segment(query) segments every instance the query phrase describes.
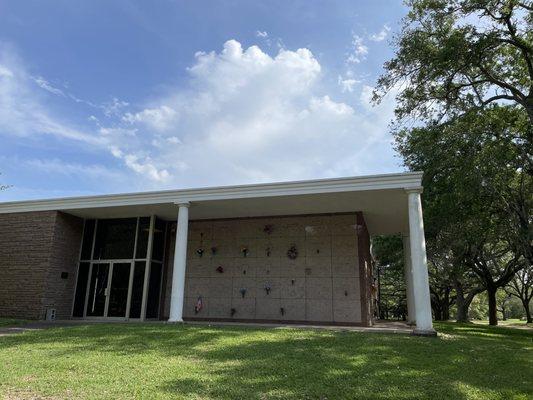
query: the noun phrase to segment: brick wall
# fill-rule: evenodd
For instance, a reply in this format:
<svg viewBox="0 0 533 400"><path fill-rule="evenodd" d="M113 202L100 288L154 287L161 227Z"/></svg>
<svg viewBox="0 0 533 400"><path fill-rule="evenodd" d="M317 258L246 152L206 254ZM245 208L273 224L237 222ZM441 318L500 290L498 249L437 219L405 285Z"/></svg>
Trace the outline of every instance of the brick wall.
<svg viewBox="0 0 533 400"><path fill-rule="evenodd" d="M189 318L297 321L311 322L369 324L368 316L362 317L362 310L366 310L367 298L361 294L360 260L366 258L359 255L362 247L358 245L357 231L358 217L356 213L347 215L328 215L201 221L191 221L189 225L184 317ZM165 280L163 317L168 317L171 287L171 276L175 230L171 230ZM299 252L295 261L288 258L287 251L293 244ZM200 295L205 306L197 315L193 309ZM241 250L244 246L250 251L245 258ZM270 234L264 232L266 224L273 228ZM198 248L205 250L201 258L197 253ZM223 274L216 271L218 265L224 269ZM246 289L244 299L240 289ZM216 253L212 254L211 247L216 247ZM267 286L271 287L270 294L265 290Z"/></svg>
<svg viewBox="0 0 533 400"><path fill-rule="evenodd" d="M42 307L44 311L48 307L56 309L56 317L59 319L71 318L74 291L75 289L77 268L82 234L83 220L67 214L59 212L57 213L53 240L51 244L50 255L50 261L45 280L46 284L42 300ZM61 277L66 272L67 278Z"/></svg>
<svg viewBox="0 0 533 400"><path fill-rule="evenodd" d="M69 318L70 312L82 226L82 220L56 211L0 214L0 316L33 319L40 319L44 317L45 307L50 306L57 308L59 318ZM68 272L68 279L62 279L60 272Z"/></svg>

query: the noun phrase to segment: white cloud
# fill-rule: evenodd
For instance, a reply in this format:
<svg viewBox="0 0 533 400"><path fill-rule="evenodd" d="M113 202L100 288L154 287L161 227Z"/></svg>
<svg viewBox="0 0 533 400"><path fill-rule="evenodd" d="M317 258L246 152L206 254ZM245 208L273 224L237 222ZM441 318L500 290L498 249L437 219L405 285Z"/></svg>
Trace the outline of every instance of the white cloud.
<svg viewBox="0 0 533 400"><path fill-rule="evenodd" d="M347 92L351 93L355 91L355 86L359 83L361 83L361 80L359 80L349 77L342 77L340 74L338 77L338 83L341 88L341 90L343 93Z"/></svg>
<svg viewBox="0 0 533 400"><path fill-rule="evenodd" d="M256 31L256 36L262 38L266 38L268 37L268 33L265 31L258 31L260 30Z"/></svg>
<svg viewBox="0 0 533 400"><path fill-rule="evenodd" d="M50 93L60 97L67 98L77 103L82 103L91 107L96 108L102 108L105 114L109 116L109 115L106 111L109 103L99 106L89 101L81 99L74 95L53 85L47 80L43 77L39 76L29 76L29 79L33 81L38 86L42 89ZM124 104L127 105L127 103Z"/></svg>
<svg viewBox="0 0 533 400"><path fill-rule="evenodd" d="M319 113L323 113L336 116L351 116L354 112L353 108L348 105L344 103L340 103L332 101L328 95L318 98L315 97L311 98L309 108L312 112Z"/></svg>
<svg viewBox="0 0 533 400"><path fill-rule="evenodd" d="M173 109L164 105L153 109L146 109L140 112L134 114L130 113L126 113L123 117L123 120L132 124L136 122L140 122L156 130L163 131L170 129L176 121L178 116L177 112Z"/></svg>
<svg viewBox="0 0 533 400"><path fill-rule="evenodd" d="M328 89L324 84L322 67L309 49L290 50L280 49L276 55L268 55L256 45L244 49L237 40L228 40L220 52L198 52L188 72L187 85L168 90L167 94L135 109L124 101L113 99L103 111L107 118L101 119L89 112L86 122L91 128L77 130L66 120L56 117L28 84L31 80L20 64L0 59L0 134L32 135L49 134L85 144L87 148L106 152L124 166L123 172L138 190L175 187L192 187L238 183L312 178L382 172L391 166L384 163L384 153L391 152L387 127L392 115L392 103L386 100L379 108L371 109L365 102L366 86L357 91L358 81L351 76L339 77L338 85ZM342 91L354 93L362 99L356 105L343 102L334 97ZM353 53L363 57L368 51L361 41ZM98 168L91 166L93 172L98 174Z"/></svg>
<svg viewBox="0 0 533 400"><path fill-rule="evenodd" d="M106 137L121 137L121 138L129 136L135 136L137 131L137 129L131 129L120 127L101 127L97 130L102 136Z"/></svg>
<svg viewBox="0 0 533 400"><path fill-rule="evenodd" d="M370 40L376 42L380 42L386 39L391 30L391 29L386 23L379 32L375 34L371 34L369 37Z"/></svg>
<svg viewBox="0 0 533 400"><path fill-rule="evenodd" d="M319 62L308 49L280 50L276 56L270 56L255 45L245 49L236 40L228 40L220 52L197 52L194 64L188 69L190 80L187 89L177 88L168 95L158 99L137 112L124 114L123 119L131 128L138 129L135 141L114 141L114 154L130 168L168 186L197 186L201 184L217 184L310 178L337 175L356 174L368 166L368 148L380 144L384 136L388 138L386 127L392 115L392 109L385 106L371 113L363 106L358 110L345 103L337 101L331 95L323 93L322 70ZM339 81L349 91L355 91L356 79L346 78ZM358 55L366 54L360 45Z"/></svg>
<svg viewBox="0 0 533 400"><path fill-rule="evenodd" d="M364 38L358 35L354 34L352 38L352 50L348 55L347 60L346 58L347 63L353 63L357 64L365 60L368 53L368 46L364 43Z"/></svg>
<svg viewBox="0 0 533 400"><path fill-rule="evenodd" d="M34 90L35 79L27 73L23 64L13 52L0 44L0 135L32 136L41 134L50 135L96 145L102 144L101 139L96 135L78 128L64 121L50 112L44 100ZM40 85L46 87L46 82L43 78ZM47 91L54 91L51 85Z"/></svg>
<svg viewBox="0 0 533 400"><path fill-rule="evenodd" d="M364 108L368 111L372 110L373 106L373 102L372 102L374 87L367 85L363 85L360 95L360 101ZM392 92L396 93L396 88L393 88Z"/></svg>
<svg viewBox="0 0 533 400"><path fill-rule="evenodd" d="M163 182L169 178L169 172L165 169L159 169L154 165L149 157L147 157L141 160L137 155L133 154L127 154L122 157L126 165L137 173L145 175L149 177L155 181Z"/></svg>
<svg viewBox="0 0 533 400"><path fill-rule="evenodd" d="M14 74L13 73L7 66L3 65L0 64L0 77L9 78L13 78Z"/></svg>
<svg viewBox="0 0 533 400"><path fill-rule="evenodd" d="M120 115L123 109L130 105L128 104L130 103L117 99L118 98L114 98L109 102L107 102L101 105L103 112L107 117L116 116Z"/></svg>
<svg viewBox="0 0 533 400"><path fill-rule="evenodd" d="M33 168L39 170L40 173L47 173L57 175L63 175L75 177L95 179L117 179L124 178L122 173L117 170L112 170L102 165L94 164L89 165L77 163L69 163L57 158L53 158L49 159L37 159L17 160L18 164L28 168Z"/></svg>
<svg viewBox="0 0 533 400"><path fill-rule="evenodd" d="M47 91L53 94L65 97L65 93L60 89L56 87L55 87L42 77L31 77L31 78L38 86Z"/></svg>

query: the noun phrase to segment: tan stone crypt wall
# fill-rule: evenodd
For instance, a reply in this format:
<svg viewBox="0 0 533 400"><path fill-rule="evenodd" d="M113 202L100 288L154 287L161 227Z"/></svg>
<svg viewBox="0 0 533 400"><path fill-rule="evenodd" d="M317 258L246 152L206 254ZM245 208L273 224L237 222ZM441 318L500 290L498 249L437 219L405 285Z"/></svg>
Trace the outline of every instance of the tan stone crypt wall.
<svg viewBox="0 0 533 400"><path fill-rule="evenodd" d="M298 321L348 323L361 323L361 301L358 247L356 229L357 218L355 214L327 215L201 221L191 221L189 227L184 314L186 318ZM165 302L163 308L163 316L168 316L171 276L171 268L167 268L165 280ZM294 245L299 253L293 261L287 255L288 249ZM167 265L172 266L174 238L169 241L169 259ZM204 307L196 314L194 308L201 296ZM241 251L245 246L249 251L246 258ZM270 234L264 231L267 225L273 227ZM223 268L224 273L216 272L219 265ZM198 248L204 250L202 257L197 252ZM240 289L247 289L243 299ZM266 285L272 287L269 294L265 289ZM216 248L214 255L211 248Z"/></svg>

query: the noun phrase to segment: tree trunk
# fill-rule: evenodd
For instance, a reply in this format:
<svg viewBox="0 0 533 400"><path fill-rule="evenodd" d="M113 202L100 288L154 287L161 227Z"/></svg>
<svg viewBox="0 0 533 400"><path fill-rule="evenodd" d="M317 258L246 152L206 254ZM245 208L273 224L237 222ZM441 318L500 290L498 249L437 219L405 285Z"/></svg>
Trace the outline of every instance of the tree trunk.
<svg viewBox="0 0 533 400"><path fill-rule="evenodd" d="M531 313L529 307L529 303L524 300L522 300L522 303L526 313L526 319L527 323L533 323L533 321Z"/></svg>
<svg viewBox="0 0 533 400"><path fill-rule="evenodd" d="M496 294L497 288L491 287L487 287L488 302L489 308L489 325L495 326L498 325L497 313Z"/></svg>
<svg viewBox="0 0 533 400"><path fill-rule="evenodd" d="M455 286L456 290L456 305L457 309L456 322L469 322L468 313L470 303L466 301L462 285L460 282L456 282Z"/></svg>
<svg viewBox="0 0 533 400"><path fill-rule="evenodd" d="M442 321L443 319L442 312L440 307L435 307L433 308L434 312L434 319L437 321Z"/></svg>
<svg viewBox="0 0 533 400"><path fill-rule="evenodd" d="M434 319L438 321L442 320L442 304L441 300L438 295L434 292L432 293L431 294L431 307L433 311L434 317Z"/></svg>
<svg viewBox="0 0 533 400"><path fill-rule="evenodd" d="M533 126L533 97L531 96L527 96L526 101L525 107L531 123Z"/></svg>
<svg viewBox="0 0 533 400"><path fill-rule="evenodd" d="M446 289L443 302L442 309L442 317L444 321L446 321L450 319L449 309L450 305L450 298L449 300L450 294L450 290L448 289Z"/></svg>
<svg viewBox="0 0 533 400"><path fill-rule="evenodd" d="M467 305L463 298L461 301L457 300L457 310L456 321L459 322L469 322L468 312L469 310L469 305Z"/></svg>

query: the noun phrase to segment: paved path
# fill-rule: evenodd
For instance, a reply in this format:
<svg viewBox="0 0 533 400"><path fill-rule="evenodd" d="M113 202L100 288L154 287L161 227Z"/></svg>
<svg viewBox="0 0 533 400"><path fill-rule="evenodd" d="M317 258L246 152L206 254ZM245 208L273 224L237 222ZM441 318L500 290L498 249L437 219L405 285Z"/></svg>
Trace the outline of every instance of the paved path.
<svg viewBox="0 0 533 400"><path fill-rule="evenodd" d="M0 326L0 337L23 332L28 331L39 330L51 328L70 326L79 325L79 323L75 321L70 321L67 320L63 321L34 321L17 325L9 326ZM86 323L88 321L82 321Z"/></svg>
<svg viewBox="0 0 533 400"><path fill-rule="evenodd" d="M188 321L187 324L197 325L220 326L236 326L251 327L276 328L281 329L286 328L309 329L320 329L340 331L374 332L385 333L397 333L408 334L412 333L413 328L402 322L398 321L377 322L374 326L370 327L356 326L328 325L289 324L265 323L241 322L223 322L201 321Z"/></svg>
<svg viewBox="0 0 533 400"><path fill-rule="evenodd" d="M410 334L413 329L406 324L398 321L383 321L377 322L373 327L347 326L311 325L289 324L263 323L222 322L201 321L189 321L185 324L196 325L221 326L234 326L257 327L277 329L286 328L309 329L319 329L343 331L373 332ZM52 328L74 326L107 323L141 323L138 321L121 322L104 320L98 321L76 320L59 320L55 321L34 321L19 325L0 327L0 337L27 331L47 329ZM166 323L166 321L149 321L152 323Z"/></svg>

